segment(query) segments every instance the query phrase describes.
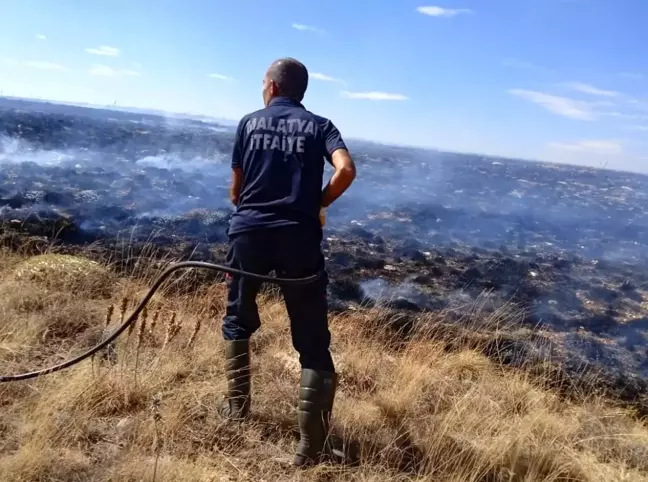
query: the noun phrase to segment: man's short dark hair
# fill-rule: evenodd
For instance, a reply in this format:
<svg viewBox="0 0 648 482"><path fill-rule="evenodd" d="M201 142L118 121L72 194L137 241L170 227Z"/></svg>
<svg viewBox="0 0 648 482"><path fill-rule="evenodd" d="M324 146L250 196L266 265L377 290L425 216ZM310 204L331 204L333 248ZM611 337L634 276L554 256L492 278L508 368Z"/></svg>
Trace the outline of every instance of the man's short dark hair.
<svg viewBox="0 0 648 482"><path fill-rule="evenodd" d="M280 96L284 96L301 102L305 94L308 84L308 71L304 64L293 58L282 58L273 62L268 70L268 77L277 84Z"/></svg>

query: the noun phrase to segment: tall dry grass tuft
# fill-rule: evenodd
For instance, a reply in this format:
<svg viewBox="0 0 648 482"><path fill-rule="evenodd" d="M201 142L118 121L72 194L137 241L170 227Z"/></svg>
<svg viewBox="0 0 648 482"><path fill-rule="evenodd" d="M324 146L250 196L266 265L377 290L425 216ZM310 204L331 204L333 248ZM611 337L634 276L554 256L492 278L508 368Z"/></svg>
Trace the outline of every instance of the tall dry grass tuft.
<svg viewBox="0 0 648 482"><path fill-rule="evenodd" d="M152 479L155 482L157 474L158 465L161 451L163 444L162 436L160 427L162 418L160 412L160 408L161 402L160 398L157 396L153 398L151 409L154 426L155 433L153 445L153 451L155 455L155 461Z"/></svg>
<svg viewBox="0 0 648 482"><path fill-rule="evenodd" d="M180 330L181 325L177 321L177 314L174 310L168 319L166 327L166 331L164 341L162 347L162 349L166 348L169 343L174 339Z"/></svg>
<svg viewBox="0 0 648 482"><path fill-rule="evenodd" d="M200 317L197 317L195 321L193 330L187 344L187 348L191 348L194 344L195 342L201 327L202 322Z"/></svg>
<svg viewBox="0 0 648 482"><path fill-rule="evenodd" d="M240 426L224 423L216 410L225 388L220 324L224 308L225 287L220 283L200 286L190 274L171 279L138 320L136 342L129 344L125 335L115 345L121 364L99 360L99 370L84 362L65 371L25 382L0 385L0 479L15 482L90 481L159 481L312 480L486 482L557 481L592 482L648 482L648 428L630 412L601 397L580 395L571 399L546 386L554 359L542 342L522 353L515 341L526 330L517 326L518 309L512 304L495 313L481 313L478 305L467 319L453 322L446 312L410 317L377 306L331 316L332 351L341 379L333 417L333 439L354 464L323 466L296 474L289 464L297 439L296 413L299 368L281 298L269 290L258 299L264 325L252 340L253 418ZM76 354L102 338L117 306L120 320L129 315L124 293L137 301L161 267L148 267L136 257L108 269L128 271L132 277L117 276L108 296L93 284L71 291L7 275L26 260L9 253L0 265L0 364L3 372L13 373L45 366ZM165 327L158 335L158 322Z"/></svg>

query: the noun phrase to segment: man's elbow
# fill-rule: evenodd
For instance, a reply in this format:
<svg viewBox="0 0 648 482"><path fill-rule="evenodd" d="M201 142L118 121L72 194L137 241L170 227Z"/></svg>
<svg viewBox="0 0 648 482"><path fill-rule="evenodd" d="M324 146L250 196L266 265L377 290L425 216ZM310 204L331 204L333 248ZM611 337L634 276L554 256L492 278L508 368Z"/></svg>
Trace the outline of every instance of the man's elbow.
<svg viewBox="0 0 648 482"><path fill-rule="evenodd" d="M344 166L340 169L340 176L344 178L349 184L353 182L356 177L356 169L355 165L352 163Z"/></svg>

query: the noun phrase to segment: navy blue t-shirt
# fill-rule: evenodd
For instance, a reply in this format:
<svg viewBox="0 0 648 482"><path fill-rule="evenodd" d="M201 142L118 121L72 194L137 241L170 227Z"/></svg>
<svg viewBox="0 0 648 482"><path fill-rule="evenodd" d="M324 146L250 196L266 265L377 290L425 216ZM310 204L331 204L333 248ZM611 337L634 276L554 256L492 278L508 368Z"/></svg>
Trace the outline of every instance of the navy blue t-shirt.
<svg viewBox="0 0 648 482"><path fill-rule="evenodd" d="M243 181L238 205L230 220L229 235L256 229L295 225L320 229L319 216L323 184L324 160L331 162L331 155L338 148L347 148L339 131L331 121L306 110L302 104L283 97L273 99L267 107L244 116L238 125L232 159L232 168L241 168L243 172Z"/></svg>

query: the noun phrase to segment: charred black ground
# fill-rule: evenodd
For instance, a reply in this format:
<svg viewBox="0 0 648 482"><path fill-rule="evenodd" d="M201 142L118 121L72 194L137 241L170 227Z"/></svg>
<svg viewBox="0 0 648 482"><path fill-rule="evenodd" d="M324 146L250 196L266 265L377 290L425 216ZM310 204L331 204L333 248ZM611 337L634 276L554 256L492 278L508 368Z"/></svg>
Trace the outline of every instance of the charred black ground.
<svg viewBox="0 0 648 482"><path fill-rule="evenodd" d="M444 153L355 142L351 144L360 177L351 190L330 210L325 245L331 279L331 309L350 310L361 304L382 303L395 312L398 328L414 326L422 312L444 310L456 323L445 328L454 334L473 313L476 300L485 312L497 310L511 302L524 311L521 320L532 330L501 334L482 345L508 364L547 353L572 375L582 373L584 362L604 374L603 387L642 407L648 406L648 363L646 337L648 326L648 178L635 174ZM228 158L234 134L231 128L212 122L2 99L0 103L0 213L5 245L23 245L28 237L35 247L56 237L66 251L88 250L90 242L98 256L122 257L123 267L132 266L138 253L155 245L159 254L169 253L178 258L223 261L230 206L227 200Z"/></svg>

